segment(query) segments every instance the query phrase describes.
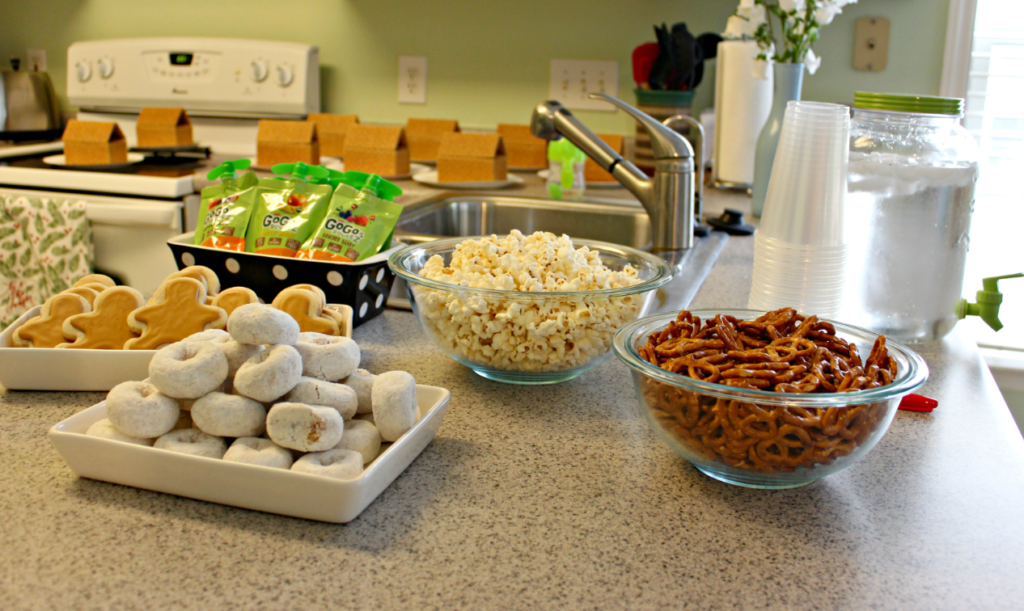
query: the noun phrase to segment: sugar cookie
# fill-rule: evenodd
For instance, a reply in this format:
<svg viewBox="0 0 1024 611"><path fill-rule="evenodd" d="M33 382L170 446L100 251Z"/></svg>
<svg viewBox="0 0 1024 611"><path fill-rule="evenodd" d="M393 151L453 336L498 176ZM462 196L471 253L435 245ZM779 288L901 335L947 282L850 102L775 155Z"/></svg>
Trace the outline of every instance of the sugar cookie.
<svg viewBox="0 0 1024 611"><path fill-rule="evenodd" d="M285 401L330 407L335 408L345 420L349 420L355 415L358 401L354 390L345 385L328 382L310 377L303 377L286 396Z"/></svg>
<svg viewBox="0 0 1024 611"><path fill-rule="evenodd" d="M362 473L363 461L362 456L359 452L343 449L333 449L327 451L311 453L299 458L291 467L292 471L342 480L353 480Z"/></svg>
<svg viewBox="0 0 1024 611"><path fill-rule="evenodd" d="M240 437L230 446L222 459L226 461L282 469L289 469L294 462L290 451L275 444L273 440L253 437Z"/></svg>
<svg viewBox="0 0 1024 611"><path fill-rule="evenodd" d="M129 317L129 326L140 334L139 338L128 340L125 345L125 349L155 349L181 340L195 333L212 328L223 328L227 321L227 315L223 309L206 305L206 292L201 282L191 278L176 278L167 281L160 287L150 303L132 312Z"/></svg>
<svg viewBox="0 0 1024 611"><path fill-rule="evenodd" d="M357 369L350 375L341 382L356 391L358 401L357 414L368 414L372 413L372 406L371 393L373 384L377 376L363 369Z"/></svg>
<svg viewBox="0 0 1024 611"><path fill-rule="evenodd" d="M99 294L103 292L87 286L75 286L61 292L64 293L76 294L86 299L91 307L94 307L95 301Z"/></svg>
<svg viewBox="0 0 1024 611"><path fill-rule="evenodd" d="M102 274L87 274L74 282L73 287L77 287L89 284L99 284L109 288L116 286L116 282L109 276Z"/></svg>
<svg viewBox="0 0 1024 611"><path fill-rule="evenodd" d="M70 317L64 321L62 329L64 336L73 341L56 346L60 348L91 349L123 349L128 340L139 337L128 325L128 318L131 313L144 305L144 298L140 292L130 287L121 286L107 289L97 297L92 311Z"/></svg>
<svg viewBox="0 0 1024 611"><path fill-rule="evenodd" d="M155 440L151 439L144 439L132 437L121 432L111 424L110 420L105 418L92 424L87 431L86 435L110 440L119 441L132 444L146 446L152 446Z"/></svg>
<svg viewBox="0 0 1024 611"><path fill-rule="evenodd" d="M333 448L341 440L344 429L344 420L334 408L296 403L282 402L273 406L268 413L266 424L267 434L274 442L283 447L304 452L318 452Z"/></svg>
<svg viewBox="0 0 1024 611"><path fill-rule="evenodd" d="M222 351L215 345L209 342L177 342L161 349L154 355L149 365L150 382L164 394L177 399L195 399L221 388L228 375L228 362Z"/></svg>
<svg viewBox="0 0 1024 611"><path fill-rule="evenodd" d="M364 465L373 461L379 453L382 440L378 429L370 422L362 420L353 420L346 423L341 440L334 448L352 450L360 453Z"/></svg>
<svg viewBox="0 0 1024 611"><path fill-rule="evenodd" d="M204 433L198 429L193 428L172 431L159 437L154 444L154 448L196 456L219 459L223 457L227 449L224 439Z"/></svg>
<svg viewBox="0 0 1024 611"><path fill-rule="evenodd" d="M220 307L226 311L229 317L238 307L248 304L256 304L260 303L258 297L254 291L246 287L239 287L227 288L215 295L212 305Z"/></svg>
<svg viewBox="0 0 1024 611"><path fill-rule="evenodd" d="M12 343L16 346L42 348L52 348L66 341L63 332L63 324L70 316L91 312L91 307L85 298L71 293L61 293L51 297L44 302L39 315L30 319L14 331L12 337Z"/></svg>
<svg viewBox="0 0 1024 611"><path fill-rule="evenodd" d="M378 375L373 385L371 393L374 422L380 433L383 440L391 442L395 441L415 424L417 411L416 382L412 375L403 371L392 371Z"/></svg>
<svg viewBox="0 0 1024 611"><path fill-rule="evenodd" d="M269 403L287 394L299 381L302 376L302 364L300 355L292 346L278 345L258 353L245 362L236 373L233 384L237 393L264 403Z"/></svg>
<svg viewBox="0 0 1024 611"><path fill-rule="evenodd" d="M265 431L266 409L260 402L237 395L230 395L219 392L212 392L195 401L191 410L191 415L196 427L207 434L225 437L253 437L261 435Z"/></svg>
<svg viewBox="0 0 1024 611"><path fill-rule="evenodd" d="M261 304L247 304L237 308L228 320L227 330L235 341L245 344L256 345L278 344L293 345L299 336L299 324L288 314L272 307Z"/></svg>
<svg viewBox="0 0 1024 611"><path fill-rule="evenodd" d="M158 437L170 431L177 423L180 411L178 403L172 398L160 393L155 386L147 382L132 381L119 384L108 392L105 409L107 417L113 426L122 433L131 437L146 439Z"/></svg>
<svg viewBox="0 0 1024 611"><path fill-rule="evenodd" d="M302 332L314 332L329 335L338 335L340 331L337 322L332 318L328 319L321 316L323 312L323 306L317 294L307 289L288 288L280 292L272 302L272 306L287 313L297 321Z"/></svg>

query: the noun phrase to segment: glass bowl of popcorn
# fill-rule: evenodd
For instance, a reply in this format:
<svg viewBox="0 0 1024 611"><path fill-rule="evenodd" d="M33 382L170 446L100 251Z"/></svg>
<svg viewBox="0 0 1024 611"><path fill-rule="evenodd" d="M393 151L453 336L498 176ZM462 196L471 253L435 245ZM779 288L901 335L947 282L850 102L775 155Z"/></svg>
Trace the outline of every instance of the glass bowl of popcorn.
<svg viewBox="0 0 1024 611"><path fill-rule="evenodd" d="M549 384L569 380L609 359L615 331L646 313L656 289L672 279L672 269L659 257L629 247L542 232L526 235L516 230L505 236L458 237L409 246L393 254L388 262L394 273L406 282L414 310L425 332L443 352L485 378L515 384Z"/></svg>

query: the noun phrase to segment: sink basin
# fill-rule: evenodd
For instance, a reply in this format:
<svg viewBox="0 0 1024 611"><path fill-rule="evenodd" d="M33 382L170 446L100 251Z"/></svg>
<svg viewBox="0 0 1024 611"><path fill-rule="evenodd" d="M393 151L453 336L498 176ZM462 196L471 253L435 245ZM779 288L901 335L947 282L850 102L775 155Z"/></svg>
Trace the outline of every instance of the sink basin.
<svg viewBox="0 0 1024 611"><path fill-rule="evenodd" d="M447 193L406 207L396 225L395 238L409 244L426 242L446 237L506 234L515 228L526 234L543 231L624 245L648 251L652 244L650 219L643 207L625 202L601 201L567 202L536 198ZM695 240L694 245L677 263L673 280L659 289L649 314L676 311L688 306L713 265L728 236L720 232L713 232L711 236ZM396 278L387 305L410 310L406 285Z"/></svg>
<svg viewBox="0 0 1024 611"><path fill-rule="evenodd" d="M625 245L649 251L651 243L651 228L647 212L638 205L585 202L565 202L529 198L475 195L443 195L408 207L403 211L396 228L396 236L406 243L427 241L444 237L505 234L516 228L527 235L538 230Z"/></svg>

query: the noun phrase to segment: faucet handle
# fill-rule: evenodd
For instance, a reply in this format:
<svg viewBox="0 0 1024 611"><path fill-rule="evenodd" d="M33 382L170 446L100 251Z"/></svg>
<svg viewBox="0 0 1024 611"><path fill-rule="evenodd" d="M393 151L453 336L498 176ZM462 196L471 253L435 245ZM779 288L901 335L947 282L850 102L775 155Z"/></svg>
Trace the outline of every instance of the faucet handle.
<svg viewBox="0 0 1024 611"><path fill-rule="evenodd" d="M689 158L693 157L693 151L688 141L675 131L638 109L614 97L604 94L592 93L588 96L593 99L602 99L622 109L644 126L650 136L653 154L655 159Z"/></svg>

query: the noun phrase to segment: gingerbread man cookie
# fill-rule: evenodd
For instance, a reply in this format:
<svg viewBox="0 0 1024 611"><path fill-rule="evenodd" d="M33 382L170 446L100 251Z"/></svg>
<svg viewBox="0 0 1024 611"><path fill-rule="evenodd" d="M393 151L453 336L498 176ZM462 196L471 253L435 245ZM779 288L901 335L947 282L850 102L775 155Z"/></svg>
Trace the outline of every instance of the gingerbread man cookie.
<svg viewBox="0 0 1024 611"><path fill-rule="evenodd" d="M79 295L87 300L91 307L93 307L96 299L102 292L88 286L75 286L61 292Z"/></svg>
<svg viewBox="0 0 1024 611"><path fill-rule="evenodd" d="M88 284L100 284L108 288L116 285L116 282L110 277L103 274L88 274L78 279L73 285L73 287L77 287Z"/></svg>
<svg viewBox="0 0 1024 611"><path fill-rule="evenodd" d="M231 313L237 308L243 305L259 303L259 299L255 292L248 288L244 287L232 287L222 291L214 297L211 305L224 309L230 318Z"/></svg>
<svg viewBox="0 0 1024 611"><path fill-rule="evenodd" d="M125 349L143 349L152 350L181 340L195 333L213 328L224 329L227 319L227 314L222 308L206 305L207 294L204 284L196 279L179 277L165 281L148 304L130 313L128 320L129 326L141 336L125 342Z"/></svg>
<svg viewBox="0 0 1024 611"><path fill-rule="evenodd" d="M288 288L308 290L316 294L319 299L321 312L318 318L327 319L333 319L339 326L339 333L333 335L340 335L340 330L344 325L344 321L336 313L326 309L327 300L326 295L321 288L311 284L297 284ZM326 326L330 327L330 322L328 321Z"/></svg>
<svg viewBox="0 0 1024 611"><path fill-rule="evenodd" d="M340 335L340 330L337 322L333 317L323 315L323 304L320 297L315 293L307 289L294 287L283 290L279 293L272 303L274 307L291 315L299 324L300 332L315 332L330 335Z"/></svg>
<svg viewBox="0 0 1024 611"><path fill-rule="evenodd" d="M27 321L20 327L15 330L12 336L12 341L15 346L42 348L52 348L65 341L62 329L65 319L78 314L91 312L91 307L86 299L82 296L70 293L61 293L51 297L44 302L39 315Z"/></svg>
<svg viewBox="0 0 1024 611"><path fill-rule="evenodd" d="M198 265L192 265L173 273L168 276L163 282L169 281L175 278L186 277L205 281L207 288L207 294L212 297L218 295L221 290L219 278L216 273L209 267Z"/></svg>
<svg viewBox="0 0 1024 611"><path fill-rule="evenodd" d="M144 306L145 300L141 293L133 288L121 286L110 288L99 295L94 304L93 311L73 316L63 322L63 332L66 337L74 339L70 343L59 344L56 348L95 349L123 349L127 341L139 337L129 325L128 320L131 313Z"/></svg>

